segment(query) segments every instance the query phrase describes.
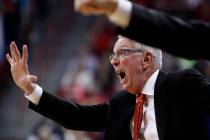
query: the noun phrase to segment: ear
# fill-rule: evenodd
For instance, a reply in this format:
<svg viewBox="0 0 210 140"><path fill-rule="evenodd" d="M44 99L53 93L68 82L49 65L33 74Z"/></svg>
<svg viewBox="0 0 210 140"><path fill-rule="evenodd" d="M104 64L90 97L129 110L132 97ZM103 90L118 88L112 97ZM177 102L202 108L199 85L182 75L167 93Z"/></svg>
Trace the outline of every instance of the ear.
<svg viewBox="0 0 210 140"><path fill-rule="evenodd" d="M153 55L149 52L144 53L144 54L143 58L144 56L142 66L143 70L146 70L150 65L153 60Z"/></svg>

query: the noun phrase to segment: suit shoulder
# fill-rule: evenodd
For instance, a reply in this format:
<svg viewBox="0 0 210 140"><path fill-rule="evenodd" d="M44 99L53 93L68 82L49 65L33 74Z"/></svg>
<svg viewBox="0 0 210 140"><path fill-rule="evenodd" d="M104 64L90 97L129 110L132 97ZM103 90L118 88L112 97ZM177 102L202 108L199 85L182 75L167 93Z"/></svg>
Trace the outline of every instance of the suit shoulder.
<svg viewBox="0 0 210 140"><path fill-rule="evenodd" d="M114 94L110 100L110 103L115 102L115 103L124 102L125 100L129 101L127 100L135 100L135 95L132 94L124 90L123 90L121 91L120 91Z"/></svg>
<svg viewBox="0 0 210 140"><path fill-rule="evenodd" d="M186 69L184 70L172 73L169 73L170 78L171 77L175 77L176 76L178 78L183 78L187 77L185 78L190 77L204 77L198 70L194 69Z"/></svg>
<svg viewBox="0 0 210 140"><path fill-rule="evenodd" d="M206 83L208 83L205 76L201 74L198 70L192 69L187 69L185 70L173 73L170 73L168 74L169 78L174 80L175 81L180 83L181 84L188 85L188 84L192 85L205 82Z"/></svg>

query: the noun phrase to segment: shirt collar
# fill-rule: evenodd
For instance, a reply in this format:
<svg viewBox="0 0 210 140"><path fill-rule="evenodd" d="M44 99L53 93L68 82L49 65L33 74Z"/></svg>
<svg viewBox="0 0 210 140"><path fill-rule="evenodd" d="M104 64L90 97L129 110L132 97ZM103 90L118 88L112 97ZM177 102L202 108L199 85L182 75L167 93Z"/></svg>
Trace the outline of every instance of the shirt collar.
<svg viewBox="0 0 210 140"><path fill-rule="evenodd" d="M155 82L156 82L159 71L159 69L155 71L149 78L143 88L142 93L146 95L150 95L153 96L154 94Z"/></svg>

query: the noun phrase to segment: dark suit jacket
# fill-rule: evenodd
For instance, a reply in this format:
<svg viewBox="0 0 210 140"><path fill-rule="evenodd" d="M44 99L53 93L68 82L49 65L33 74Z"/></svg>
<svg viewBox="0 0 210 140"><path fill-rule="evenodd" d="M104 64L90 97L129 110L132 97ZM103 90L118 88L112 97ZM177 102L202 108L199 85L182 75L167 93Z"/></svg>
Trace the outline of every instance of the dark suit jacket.
<svg viewBox="0 0 210 140"><path fill-rule="evenodd" d="M162 72L159 73L155 86L154 100L157 129L159 140L208 140L206 118L210 110L210 86L203 76L201 76L196 70L187 70L181 72L170 74L166 74ZM104 131L104 140L132 140L132 138L129 125L133 116L135 104L135 96L124 91L121 91L112 97L108 104L103 104L88 106L84 106L77 104L60 100L44 91L38 106L29 103L29 107L47 117L56 121L68 129L94 131Z"/></svg>
<svg viewBox="0 0 210 140"><path fill-rule="evenodd" d="M140 42L145 44L165 50L167 52L177 56L185 57L189 59L206 59L210 60L210 23L206 23L199 21L184 21L178 18L168 15L164 13L149 9L147 9L139 5L133 4L133 7L131 16L131 20L129 26L124 30L119 28L118 33L122 34L122 35Z"/></svg>

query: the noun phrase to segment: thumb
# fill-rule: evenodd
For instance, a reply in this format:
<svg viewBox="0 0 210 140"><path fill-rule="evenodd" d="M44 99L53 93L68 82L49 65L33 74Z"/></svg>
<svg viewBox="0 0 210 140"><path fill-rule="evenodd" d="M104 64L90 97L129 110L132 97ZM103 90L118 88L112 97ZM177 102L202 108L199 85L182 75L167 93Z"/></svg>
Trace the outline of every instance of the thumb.
<svg viewBox="0 0 210 140"><path fill-rule="evenodd" d="M37 76L31 75L30 78L31 83L32 82L36 82L38 80Z"/></svg>

